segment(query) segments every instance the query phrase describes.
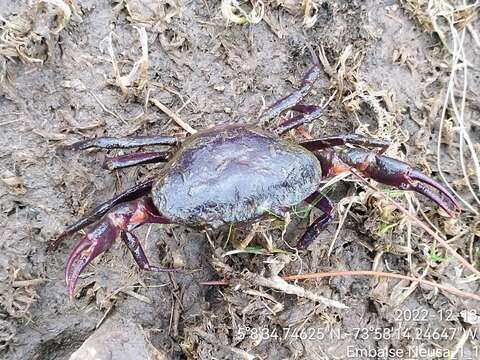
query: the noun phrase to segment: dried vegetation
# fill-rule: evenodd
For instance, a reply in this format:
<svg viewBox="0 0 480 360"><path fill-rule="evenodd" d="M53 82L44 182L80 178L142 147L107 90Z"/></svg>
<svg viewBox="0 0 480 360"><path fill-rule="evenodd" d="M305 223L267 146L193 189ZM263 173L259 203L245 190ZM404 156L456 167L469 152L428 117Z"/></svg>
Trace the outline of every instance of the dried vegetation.
<svg viewBox="0 0 480 360"><path fill-rule="evenodd" d="M42 64L52 56L54 39L67 25L73 16L77 21L81 21L75 2L72 0L38 0L26 7L22 13L7 19L0 15L0 85L3 81L7 73L7 61L14 61L17 59L25 63L31 63Z"/></svg>

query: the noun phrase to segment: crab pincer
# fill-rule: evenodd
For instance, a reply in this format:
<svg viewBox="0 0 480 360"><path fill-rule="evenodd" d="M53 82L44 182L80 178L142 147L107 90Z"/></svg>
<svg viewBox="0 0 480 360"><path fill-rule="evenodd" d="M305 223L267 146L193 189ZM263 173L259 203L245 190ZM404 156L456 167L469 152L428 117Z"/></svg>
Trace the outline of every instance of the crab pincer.
<svg viewBox="0 0 480 360"><path fill-rule="evenodd" d="M351 148L332 153L324 153L320 156L324 159L323 161L330 170L334 172L339 172L339 168L335 166L339 160L346 165L355 169L367 177L386 185L392 186L402 190L411 190L422 194L434 202L444 210L452 218L456 209L460 209L460 205L453 195L452 196L446 188L436 181L422 173L405 162L369 151L357 148ZM340 172L347 169L341 168Z"/></svg>
<svg viewBox="0 0 480 360"><path fill-rule="evenodd" d="M127 245L138 265L144 270L160 272L167 271L177 271L177 269L166 269L150 265L146 257L139 241L131 231L136 227L145 223L168 223L165 219L156 214L149 197L141 197L141 198L115 206L109 211L107 215L92 228L78 242L69 255L65 269L65 276L69 294L73 295L79 276L87 265L96 257L110 248L119 235Z"/></svg>

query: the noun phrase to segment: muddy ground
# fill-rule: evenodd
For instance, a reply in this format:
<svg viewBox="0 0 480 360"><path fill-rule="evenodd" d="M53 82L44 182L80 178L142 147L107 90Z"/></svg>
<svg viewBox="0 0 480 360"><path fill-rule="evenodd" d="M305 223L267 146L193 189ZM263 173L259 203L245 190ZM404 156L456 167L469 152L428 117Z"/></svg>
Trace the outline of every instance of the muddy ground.
<svg viewBox="0 0 480 360"><path fill-rule="evenodd" d="M144 99L148 96L159 100L195 129L255 119L264 107L292 90L312 63L306 44L323 49L332 66L350 44L358 59L349 58L347 70L360 60L358 73L342 92L329 73L324 71L307 102L319 104L337 91L337 97L327 106L324 117L302 131L286 135L295 141L311 136L359 131L360 125L368 125L370 132L397 142L393 152L438 179L435 150L442 93L448 74L448 55L435 33L429 33L397 1L318 1L318 19L312 27L304 26L302 14L286 7L267 6L264 20L256 24L228 24L221 13L219 1L183 1L177 9L175 1L119 1L81 0L66 27L56 34L51 32L61 15L37 23L38 39L29 41L34 58L43 60L43 65L14 56L5 56L1 69L5 70L0 95L0 271L0 357L11 359L67 359L100 326L112 326L116 329L142 328L158 359L248 358L249 354L265 359L310 359L383 358L353 352L357 349L403 349L406 355L389 358L443 358L438 350L461 348L456 359L480 359L480 334L464 335L464 330L480 330L478 318L465 316L464 309L480 315L479 302L423 286L408 289L411 283L368 277L342 277L297 283L302 287L347 305L349 309L335 309L294 295L244 284L242 288L200 285L202 281L222 279L227 276L212 263L215 256L239 273L248 268L249 272L270 276L269 261L286 262L281 275L320 271L374 269L420 276L427 267L426 279L478 294L478 281L464 281L469 274L440 249L432 256L432 239L415 225L409 238L406 218L374 196L366 198L366 188L350 182L336 184L330 194L335 201L357 194L366 201L352 205L329 256L328 252L339 217L304 254L245 253L220 257L234 248L227 229L207 235L178 226L146 226L136 232L144 241L151 263L185 268L184 272L170 275L139 272L126 248L120 242L89 267L73 300L68 297L62 271L75 237L67 239L55 253L46 253L47 245L63 228L102 201L140 181L161 166L152 165L111 173L101 169L104 152L58 153L57 146L100 135L188 134L169 117ZM479 264L479 237L474 235L477 218L468 211L452 222L421 196L412 201L417 211L449 238L456 250L470 261ZM125 76L142 54L136 26L147 29L149 66L145 83L133 83L125 96L116 84L109 49L110 32L120 73ZM379 132L379 111L357 96L357 106L347 98L355 81L361 81L376 91L388 92L387 96L377 94L378 104L394 122ZM275 247L288 251L308 221L294 216L283 239L279 229L266 232ZM27 2L0 0L0 15L5 19L21 16L39 16L27 11ZM457 158L448 154L455 141L446 139L443 169L450 181L463 177ZM466 104L471 117L478 119L480 85L478 65L471 73L472 100ZM398 335L378 334L378 329L397 329L411 329ZM258 233L252 243L267 250L266 238ZM478 121L469 125L477 145L480 137ZM440 337L425 335L427 331L446 333ZM240 238L246 234L239 230L234 236ZM480 58L474 47L467 50ZM405 196L396 198L406 204Z"/></svg>

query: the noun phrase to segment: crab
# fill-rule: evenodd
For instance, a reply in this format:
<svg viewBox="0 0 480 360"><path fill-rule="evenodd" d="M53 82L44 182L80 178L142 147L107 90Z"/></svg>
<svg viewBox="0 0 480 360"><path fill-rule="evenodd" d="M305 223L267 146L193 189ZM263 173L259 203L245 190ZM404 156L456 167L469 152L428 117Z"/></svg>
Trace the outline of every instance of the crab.
<svg viewBox="0 0 480 360"><path fill-rule="evenodd" d="M334 207L330 199L319 192L320 183L326 178L353 170L375 181L404 190L412 190L424 195L446 211L451 217L459 207L457 200L440 184L405 162L383 155L389 143L353 134L336 135L295 143L282 139L282 134L318 119L323 113L322 107L300 103L309 92L321 73L317 61L303 77L299 88L269 107L258 119L257 125L240 124L216 126L199 132L181 141L179 137L162 135L119 138L101 137L78 142L66 147L72 150L127 148L163 145L179 147L176 152L139 152L107 158L103 168L114 170L142 164L164 162L165 166L155 175L98 206L84 217L65 229L49 246L54 250L62 240L85 227L94 224L78 242L69 255L65 269L65 276L69 294L73 295L80 274L93 259L110 248L118 236L125 243L139 267L144 270L158 272L178 270L158 267L150 264L133 230L144 224L178 224L197 229L215 229L233 224L254 222L269 214L283 214L290 208L305 200L324 213L310 224L296 246L300 250L307 248L334 219ZM262 128L287 110L297 114L267 131Z"/></svg>

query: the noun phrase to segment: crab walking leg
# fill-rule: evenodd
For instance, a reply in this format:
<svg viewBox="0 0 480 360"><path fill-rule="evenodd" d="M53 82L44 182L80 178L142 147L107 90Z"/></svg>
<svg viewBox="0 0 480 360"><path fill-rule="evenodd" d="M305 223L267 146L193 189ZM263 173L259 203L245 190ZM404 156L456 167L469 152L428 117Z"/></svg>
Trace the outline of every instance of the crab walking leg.
<svg viewBox="0 0 480 360"><path fill-rule="evenodd" d="M114 170L144 164L163 162L167 162L170 154L169 152L144 152L142 153L136 153L123 155L112 157L107 157L104 162L102 166L105 169L110 170Z"/></svg>
<svg viewBox="0 0 480 360"><path fill-rule="evenodd" d="M168 220L159 215L153 205L150 198L143 197L138 199L118 205L109 211L93 228L89 230L85 236L80 239L70 254L65 269L65 276L69 294L73 295L78 278L86 266L97 256L110 248L120 233L128 228L129 225L139 225L147 223L169 223Z"/></svg>
<svg viewBox="0 0 480 360"><path fill-rule="evenodd" d="M49 244L48 250L50 251L55 250L64 238L93 223L99 219L115 206L119 204L139 198L149 193L152 187L153 180L149 180L139 184L129 189L109 200L101 204L95 208L85 216L65 229L58 237Z"/></svg>
<svg viewBox="0 0 480 360"><path fill-rule="evenodd" d="M299 103L310 91L313 85L320 75L320 68L317 64L310 68L304 76L300 84L299 88L291 93L285 97L279 100L262 113L262 114L258 120L259 127L263 125L275 118L283 112L291 108Z"/></svg>
<svg viewBox="0 0 480 360"><path fill-rule="evenodd" d="M122 241L126 244L138 266L143 270L147 271L160 272L175 272L180 270L173 268L163 268L156 266L150 265L139 240L131 231L121 231L121 237Z"/></svg>
<svg viewBox="0 0 480 360"><path fill-rule="evenodd" d="M288 131L298 127L312 122L320 117L323 113L323 108L313 105L296 105L288 110L296 111L302 113L291 118L276 126L273 130L276 134L281 135Z"/></svg>
<svg viewBox="0 0 480 360"><path fill-rule="evenodd" d="M308 227L306 231L301 238L296 246L297 249L302 250L308 247L318 236L332 221L334 217L333 205L327 196L322 196L319 192L315 192L308 197L305 201L311 204L319 209L323 211L323 215L318 218Z"/></svg>
<svg viewBox="0 0 480 360"><path fill-rule="evenodd" d="M320 150L330 148L336 146L340 146L348 144L352 145L379 148L381 153L385 152L390 144L386 141L378 139L368 138L360 135L354 134L345 134L341 135L337 135L326 137L319 138L300 143L300 145L311 151Z"/></svg>
<svg viewBox="0 0 480 360"><path fill-rule="evenodd" d="M412 190L422 194L434 202L448 213L453 218L455 209L460 209L459 203L442 185L415 169L405 162L362 149L353 148L351 149L343 149L337 153L332 150L327 150L320 152L315 152L315 154L320 161L323 170L326 177L335 175L341 172L349 171L352 167L365 176L381 183L404 190Z"/></svg>
<svg viewBox="0 0 480 360"><path fill-rule="evenodd" d="M323 109L316 105L301 104L297 104L293 106L288 110L298 112L304 114L310 114L315 112L320 109L320 110Z"/></svg>
<svg viewBox="0 0 480 360"><path fill-rule="evenodd" d="M62 149L71 150L84 150L92 148L110 149L119 148L130 148L154 145L177 145L179 141L176 136L157 135L155 136L141 136L119 137L101 137L80 141L70 145L66 145L60 148Z"/></svg>

